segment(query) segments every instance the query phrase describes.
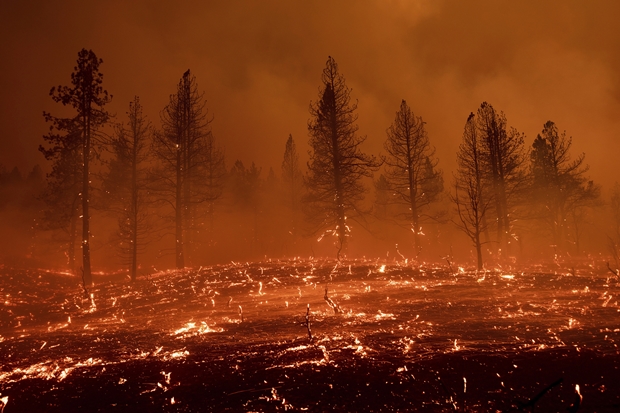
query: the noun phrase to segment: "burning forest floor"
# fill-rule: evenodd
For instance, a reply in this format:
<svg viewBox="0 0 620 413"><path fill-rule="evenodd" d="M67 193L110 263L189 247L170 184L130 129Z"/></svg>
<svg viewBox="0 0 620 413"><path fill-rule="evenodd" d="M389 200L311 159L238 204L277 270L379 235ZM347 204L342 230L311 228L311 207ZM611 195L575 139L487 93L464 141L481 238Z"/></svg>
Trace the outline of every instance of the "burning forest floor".
<svg viewBox="0 0 620 413"><path fill-rule="evenodd" d="M76 277L47 271L0 268L0 412L132 411L187 412L353 411L500 412L517 411L558 412L620 412L620 281L599 265L586 265L571 271L560 268L531 267L527 271L499 270L480 272L370 260L343 262L312 260L293 260L217 266L190 270L161 272L132 284L122 275L96 274L95 285L86 296Z"/></svg>

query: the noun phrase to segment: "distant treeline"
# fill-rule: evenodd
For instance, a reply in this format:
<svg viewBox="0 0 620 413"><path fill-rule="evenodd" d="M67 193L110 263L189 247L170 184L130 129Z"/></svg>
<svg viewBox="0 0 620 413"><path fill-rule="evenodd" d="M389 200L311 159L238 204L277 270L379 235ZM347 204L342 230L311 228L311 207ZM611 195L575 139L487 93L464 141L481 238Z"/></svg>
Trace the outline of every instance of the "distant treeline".
<svg viewBox="0 0 620 413"><path fill-rule="evenodd" d="M604 214L600 186L589 179L585 155L571 153L572 138L548 120L532 144L525 145L525 135L509 125L505 114L486 102L465 118L462 139L456 158L457 170L445 177L423 120L403 99L386 131L383 154L369 155L361 150L365 137L358 134L356 105L334 59L330 56L322 73L320 92L309 113L309 162L301 165L294 136L282 137L282 165L274 170L236 161L227 166L224 148L211 132L211 118L195 76L188 69L181 77L155 124L143 114L139 96L130 101L125 115L114 118L104 108L112 98L103 87L102 61L91 50L80 50L70 85L51 88L51 99L73 109L73 117L63 118L43 113L51 128L39 148L51 168L45 178L38 166L24 179L18 170L0 170L0 206L5 214L15 206L20 216L13 224L29 222L20 251L8 247L4 256L48 259L62 256L62 265L91 283L91 250L97 255L97 264L109 268L115 255L134 279L153 265L195 266L225 261L301 255L352 256L356 254L392 255L413 260L466 259L483 269L485 262L502 263L529 258L547 258L596 252L614 256L617 262L620 239L620 187L615 186Z"/></svg>

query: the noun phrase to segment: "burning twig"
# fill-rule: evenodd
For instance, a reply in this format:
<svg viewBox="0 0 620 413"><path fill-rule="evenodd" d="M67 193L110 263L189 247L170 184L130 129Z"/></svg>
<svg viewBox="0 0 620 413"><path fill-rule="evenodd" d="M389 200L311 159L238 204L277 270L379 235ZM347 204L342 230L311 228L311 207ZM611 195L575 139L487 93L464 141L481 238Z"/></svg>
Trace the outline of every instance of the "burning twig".
<svg viewBox="0 0 620 413"><path fill-rule="evenodd" d="M567 409L569 413L574 413L578 411L581 405L583 398L581 394L580 393L580 389L579 384L575 385L575 400L573 404Z"/></svg>
<svg viewBox="0 0 620 413"><path fill-rule="evenodd" d="M245 322L244 321L242 306L240 304L238 307L239 316L240 316L241 323Z"/></svg>
<svg viewBox="0 0 620 413"><path fill-rule="evenodd" d="M522 402L517 401L518 409L519 411L523 411L524 409L529 408L533 409L536 403L550 390L563 382L563 378L561 378L546 387L534 397L529 400L525 403L520 403Z"/></svg>
<svg viewBox="0 0 620 413"><path fill-rule="evenodd" d="M313 339L312 332L311 333L310 313L310 306L308 303L307 307L307 311L305 317L305 322L302 322L301 325L304 325L307 329L309 339L312 343Z"/></svg>
<svg viewBox="0 0 620 413"><path fill-rule="evenodd" d="M337 303L335 303L332 299L328 297L328 288L326 285L325 290L324 299L328 305L332 308L335 314L338 314L342 312L342 311Z"/></svg>
<svg viewBox="0 0 620 413"><path fill-rule="evenodd" d="M7 396L0 398L0 404L1 402L0 409L0 413L3 413L4 409L6 406L8 402L9 398L10 397Z"/></svg>

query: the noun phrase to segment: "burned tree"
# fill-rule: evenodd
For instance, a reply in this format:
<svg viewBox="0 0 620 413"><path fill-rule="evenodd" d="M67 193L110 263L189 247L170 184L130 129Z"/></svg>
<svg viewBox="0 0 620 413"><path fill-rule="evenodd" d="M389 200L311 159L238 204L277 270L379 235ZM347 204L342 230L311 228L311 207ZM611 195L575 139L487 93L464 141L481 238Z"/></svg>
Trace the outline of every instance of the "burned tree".
<svg viewBox="0 0 620 413"><path fill-rule="evenodd" d="M148 215L146 211L148 200L147 164L149 160L149 151L152 132L150 124L143 114L139 98L136 96L133 101L129 103L128 119L126 123L117 125L114 135L110 141L110 148L113 154L108 171L104 178L103 187L106 196L110 198L111 207L116 213L119 225L119 251L125 264L129 265L131 278L134 282L137 276L138 254L146 242L145 235L149 228Z"/></svg>
<svg viewBox="0 0 620 413"><path fill-rule="evenodd" d="M483 163L479 133L476 123L475 115L471 113L464 128L463 139L457 154L457 170L454 177L454 192L451 196L456 208L458 221L454 221L455 225L469 237L476 249L477 257L477 266L480 271L483 267L481 234L486 230L486 216L489 210L490 198L484 191L484 176Z"/></svg>
<svg viewBox="0 0 620 413"><path fill-rule="evenodd" d="M566 250L566 243L570 238L571 221L575 246L579 250L579 225L583 209L597 205L600 195L600 188L585 176L589 168L584 164L585 154L581 154L575 159L571 159L569 152L572 145L572 137L567 137L565 132L559 134L556 124L549 120L543 127L542 135L538 135L533 144L530 159L532 194L531 198L535 213L535 217L542 225L560 250Z"/></svg>
<svg viewBox="0 0 620 413"><path fill-rule="evenodd" d="M308 123L310 138L309 143L311 148L307 174L305 180L307 192L304 198L305 211L314 233L323 231L320 239L325 235L337 236L338 243L338 258L345 244L350 231L347 219L355 220L363 216L360 204L364 197L365 188L362 183L362 178L372 176L372 172L381 165L374 158L363 153L359 147L366 139L357 135L356 114L357 105L350 102L350 89L346 86L344 77L338 72L338 66L333 58L329 57L321 78L323 85L320 89L319 100L310 105L311 118Z"/></svg>
<svg viewBox="0 0 620 413"><path fill-rule="evenodd" d="M299 156L292 135L289 135L286 145L282 165L282 178L284 186L284 192L285 202L290 212L290 232L294 238L297 234L297 228L298 224L297 219L303 181L303 176L300 169L299 160Z"/></svg>
<svg viewBox="0 0 620 413"><path fill-rule="evenodd" d="M492 189L489 194L492 199L496 221L497 241L500 254L504 251L509 252L512 234L512 226L520 193L525 189L526 180L524 143L522 134L513 128L508 131L506 118L503 112L497 112L488 102L483 102L477 112L475 119L479 137L480 149L485 185Z"/></svg>
<svg viewBox="0 0 620 413"><path fill-rule="evenodd" d="M171 207L172 213L169 217L174 224L175 248L175 260L177 268L183 268L190 259L189 255L196 245L195 235L200 227L199 212L198 207L215 200L221 194L214 185L210 187L204 183L209 181L208 172L213 166L209 162L219 162L219 157L215 156L213 141L209 141L209 126L211 119L207 117L206 102L203 94L199 93L196 78L187 70L178 83L176 93L170 96L169 103L161 113L162 130L154 133L152 148L158 163L152 174L153 188L158 200ZM216 176L214 171L211 179Z"/></svg>
<svg viewBox="0 0 620 413"><path fill-rule="evenodd" d="M393 200L407 209L403 212L397 213L396 217L399 222L407 222L414 235L414 249L417 255L420 249L420 243L421 223L431 217L423 213L430 203L436 200L438 196L443 190L443 179L441 171L436 169L438 161L434 158L434 149L431 145L422 118L414 115L406 101L402 100L399 110L396 114L396 119L387 131L387 139L384 145L387 152L385 162L387 187L394 195Z"/></svg>
<svg viewBox="0 0 620 413"><path fill-rule="evenodd" d="M59 147L58 154L63 151L63 147L72 151L78 151L67 156L79 156L81 161L80 170L80 192L82 227L82 239L81 243L83 260L83 271L84 283L88 286L92 284L90 249L90 211L89 207L90 197L90 162L97 153L101 142L98 138L100 129L108 122L110 115L102 108L111 100L111 96L102 87L103 75L99 70L99 65L104 62L91 50L82 49L78 54L78 60L71 77L71 86L60 86L51 88L50 95L55 102L70 106L75 110L76 114L74 118L57 118L48 113L44 113L45 121L52 122L51 131L44 139L55 146L48 150L54 151ZM59 155L50 157L56 162L60 162L63 157ZM61 134L53 134L55 129ZM67 171L67 177L72 175Z"/></svg>

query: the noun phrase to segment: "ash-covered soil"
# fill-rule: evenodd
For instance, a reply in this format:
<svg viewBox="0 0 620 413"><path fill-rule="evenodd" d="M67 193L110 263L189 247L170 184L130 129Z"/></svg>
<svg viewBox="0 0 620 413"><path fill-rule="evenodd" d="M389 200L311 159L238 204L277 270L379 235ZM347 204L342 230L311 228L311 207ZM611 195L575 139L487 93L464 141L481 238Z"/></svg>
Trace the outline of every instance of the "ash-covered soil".
<svg viewBox="0 0 620 413"><path fill-rule="evenodd" d="M392 411L459 412L533 411L540 412L620 412L620 281L598 263L587 263L570 270L559 266L477 272L454 268L369 260L338 263L319 260L291 260L229 265L157 273L132 284L121 274L95 274L95 285L86 296L77 277L48 271L0 268L0 411L9 412L135 411L148 412L269 412L273 411L364 412Z"/></svg>

